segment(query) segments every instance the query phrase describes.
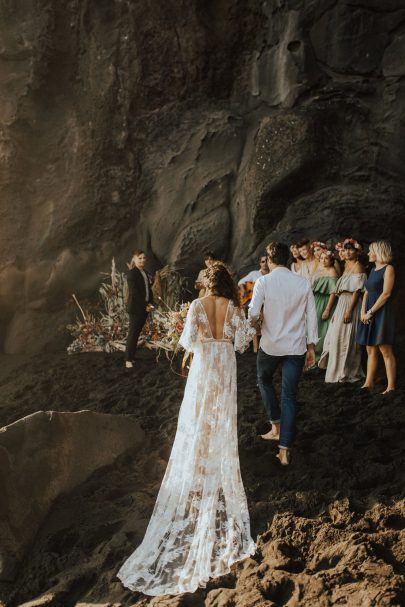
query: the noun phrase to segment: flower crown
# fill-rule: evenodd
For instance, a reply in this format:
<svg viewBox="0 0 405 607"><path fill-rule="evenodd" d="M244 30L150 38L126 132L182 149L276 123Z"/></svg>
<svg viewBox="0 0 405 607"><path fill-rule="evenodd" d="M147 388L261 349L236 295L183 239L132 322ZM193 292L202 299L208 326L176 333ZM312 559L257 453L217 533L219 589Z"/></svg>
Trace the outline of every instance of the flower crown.
<svg viewBox="0 0 405 607"><path fill-rule="evenodd" d="M351 244L355 249L360 250L362 248L358 241L352 238L346 238L343 242L343 248L344 248L346 244Z"/></svg>
<svg viewBox="0 0 405 607"><path fill-rule="evenodd" d="M319 247L323 249L327 249L327 245L323 242L319 241L315 241L311 243L311 248L314 249L315 247Z"/></svg>
<svg viewBox="0 0 405 607"><path fill-rule="evenodd" d="M334 255L333 251L329 250L330 249L326 249L322 251L322 255L327 255L329 257L333 257Z"/></svg>

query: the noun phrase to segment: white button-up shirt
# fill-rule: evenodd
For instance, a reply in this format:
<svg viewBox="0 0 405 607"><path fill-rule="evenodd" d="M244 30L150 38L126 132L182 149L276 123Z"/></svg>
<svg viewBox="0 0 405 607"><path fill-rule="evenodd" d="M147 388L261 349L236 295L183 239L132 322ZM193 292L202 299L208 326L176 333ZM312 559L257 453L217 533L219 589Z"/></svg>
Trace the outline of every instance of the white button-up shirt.
<svg viewBox="0 0 405 607"><path fill-rule="evenodd" d="M239 280L238 284L239 286L244 284L247 282L256 282L258 278L262 277L263 275L261 271L259 270L253 270L250 272L245 276Z"/></svg>
<svg viewBox="0 0 405 607"><path fill-rule="evenodd" d="M145 285L145 301L148 302L149 300L149 281L147 275L144 270L140 269L140 271L143 277Z"/></svg>
<svg viewBox="0 0 405 607"><path fill-rule="evenodd" d="M317 318L314 298L311 288L306 279L293 273L287 267L276 267L268 274L258 279L255 284L252 298L249 308L249 316L254 319L258 317L263 306L263 318L260 347L267 354L275 356L296 355L301 355L307 352L307 344L316 344L318 340Z"/></svg>

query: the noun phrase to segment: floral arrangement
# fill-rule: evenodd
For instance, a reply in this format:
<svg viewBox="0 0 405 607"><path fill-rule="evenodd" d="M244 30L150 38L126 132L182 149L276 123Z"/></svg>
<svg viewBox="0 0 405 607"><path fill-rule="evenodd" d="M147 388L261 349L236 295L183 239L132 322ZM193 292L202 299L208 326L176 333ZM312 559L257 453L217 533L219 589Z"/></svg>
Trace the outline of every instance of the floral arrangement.
<svg viewBox="0 0 405 607"><path fill-rule="evenodd" d="M112 352L125 350L125 344L128 327L128 317L125 306L126 285L125 274L117 271L115 262L113 258L111 273L104 276L110 276L110 283L102 283L99 289L105 311L97 314L84 310L74 294L72 296L81 313L81 317L76 319L75 324L70 324L66 327L74 339L67 349L68 353L96 351Z"/></svg>
<svg viewBox="0 0 405 607"><path fill-rule="evenodd" d="M125 350L129 322L126 307L127 284L125 274L117 271L115 262L113 258L111 273L103 275L111 278L109 282L103 282L99 289L103 312L90 312L82 307L74 293L72 296L80 312L76 322L66 327L74 339L67 349L68 353L97 351L110 352ZM167 357L171 359L180 350L179 341L182 332L189 307L189 303L175 304L171 309L158 294L158 304L155 310L151 313L140 337L140 341L148 348L157 350L159 355L162 350L166 352ZM177 295L184 280L175 270L167 270L165 274L170 277L169 287L175 288ZM167 291L171 293L172 289L166 287Z"/></svg>
<svg viewBox="0 0 405 607"><path fill-rule="evenodd" d="M186 317L189 309L190 304L188 302L179 304L173 309L166 305L166 310L160 309L155 309L152 314L150 319L146 324L141 337L145 342L146 348L166 351L167 358L171 358L170 353L175 354L182 348L179 344L180 337L183 331Z"/></svg>

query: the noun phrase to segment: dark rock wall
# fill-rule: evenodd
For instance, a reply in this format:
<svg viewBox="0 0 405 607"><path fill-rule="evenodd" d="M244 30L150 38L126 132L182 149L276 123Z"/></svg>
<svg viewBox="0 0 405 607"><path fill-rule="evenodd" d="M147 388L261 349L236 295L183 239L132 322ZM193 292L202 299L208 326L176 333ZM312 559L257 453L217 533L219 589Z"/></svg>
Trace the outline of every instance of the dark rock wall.
<svg viewBox="0 0 405 607"><path fill-rule="evenodd" d="M65 306L72 292L83 298L94 292L101 271L108 271L113 254L122 269L134 246L146 247L152 268L173 261L190 276L199 269L202 250L211 246L238 269L251 263L267 241L276 237L290 241L305 235L327 239L351 235L365 242L382 237L392 238L402 260L400 246L405 220L403 189L405 178L405 5L403 0L248 0L138 1L125 0L0 0L0 325L3 347L7 352L33 352L63 345L60 327L73 312Z"/></svg>

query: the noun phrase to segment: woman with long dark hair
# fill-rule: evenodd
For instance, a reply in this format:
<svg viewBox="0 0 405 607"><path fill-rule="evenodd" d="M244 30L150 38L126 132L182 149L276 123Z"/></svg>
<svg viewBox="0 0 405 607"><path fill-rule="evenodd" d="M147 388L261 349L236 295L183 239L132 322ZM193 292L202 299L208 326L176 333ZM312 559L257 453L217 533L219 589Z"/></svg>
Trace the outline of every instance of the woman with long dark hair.
<svg viewBox="0 0 405 607"><path fill-rule="evenodd" d="M335 291L338 301L325 337L323 350L319 362L319 368L326 368L325 382L353 382L363 379L364 375L361 365L361 351L359 346L356 342L357 327L360 320L361 305L360 298L367 277L364 270L358 259L361 249L360 245L356 240L349 238L342 243L345 254L345 269L342 275L336 282Z"/></svg>
<svg viewBox="0 0 405 607"><path fill-rule="evenodd" d="M167 468L143 542L122 566L118 575L124 585L131 589L150 595L179 594L185 592L193 592L200 586L205 586L209 578L223 575L229 572L232 564L253 554L257 548L250 535L250 524L246 498L240 473L237 436L237 399L235 350L245 351L254 333L239 304L237 289L226 267L216 262L206 270L204 278L205 296L192 302L180 342L185 349L194 354L179 415L177 431Z"/></svg>

